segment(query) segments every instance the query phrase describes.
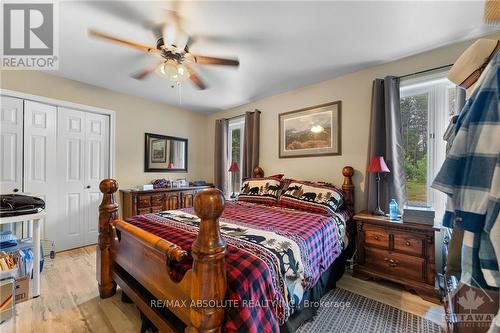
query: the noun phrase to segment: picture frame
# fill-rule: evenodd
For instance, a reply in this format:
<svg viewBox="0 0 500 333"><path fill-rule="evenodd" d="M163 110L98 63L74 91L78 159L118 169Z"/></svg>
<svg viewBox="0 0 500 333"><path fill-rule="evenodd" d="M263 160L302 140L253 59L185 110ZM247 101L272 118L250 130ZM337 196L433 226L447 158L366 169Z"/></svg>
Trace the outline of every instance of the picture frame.
<svg viewBox="0 0 500 333"><path fill-rule="evenodd" d="M167 140L161 139L153 139L151 142L151 162L156 163L165 163L166 161L166 144Z"/></svg>
<svg viewBox="0 0 500 333"><path fill-rule="evenodd" d="M279 132L279 158L291 158L317 156L324 156L341 155L341 101L332 102L278 114Z"/></svg>
<svg viewBox="0 0 500 333"><path fill-rule="evenodd" d="M144 172L187 172L188 168L188 139L170 136L150 133L145 133Z"/></svg>

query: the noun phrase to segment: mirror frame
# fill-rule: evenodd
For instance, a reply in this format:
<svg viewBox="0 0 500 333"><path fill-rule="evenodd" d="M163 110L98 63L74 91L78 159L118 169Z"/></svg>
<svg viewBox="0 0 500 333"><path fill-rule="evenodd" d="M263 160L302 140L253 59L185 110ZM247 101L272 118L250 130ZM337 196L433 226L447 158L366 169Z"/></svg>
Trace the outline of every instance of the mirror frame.
<svg viewBox="0 0 500 333"><path fill-rule="evenodd" d="M144 163L144 172L188 172L188 139L184 138L156 134L150 133L145 133L145 140ZM174 140L181 141L185 143L184 156L185 154L185 164L184 168L166 169L168 168L152 168L148 167L150 158L149 153L150 149L149 144L149 139L151 138L157 139Z"/></svg>

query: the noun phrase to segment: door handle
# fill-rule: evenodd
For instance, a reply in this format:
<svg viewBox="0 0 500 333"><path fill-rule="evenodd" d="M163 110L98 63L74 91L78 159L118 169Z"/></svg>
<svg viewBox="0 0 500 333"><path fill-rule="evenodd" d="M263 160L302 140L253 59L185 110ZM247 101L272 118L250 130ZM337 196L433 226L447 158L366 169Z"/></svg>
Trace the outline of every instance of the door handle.
<svg viewBox="0 0 500 333"><path fill-rule="evenodd" d="M91 187L92 186L88 185L87 184L86 189L90 189Z"/></svg>
<svg viewBox="0 0 500 333"><path fill-rule="evenodd" d="M13 191L15 193L16 193L20 190L18 188L14 188Z"/></svg>

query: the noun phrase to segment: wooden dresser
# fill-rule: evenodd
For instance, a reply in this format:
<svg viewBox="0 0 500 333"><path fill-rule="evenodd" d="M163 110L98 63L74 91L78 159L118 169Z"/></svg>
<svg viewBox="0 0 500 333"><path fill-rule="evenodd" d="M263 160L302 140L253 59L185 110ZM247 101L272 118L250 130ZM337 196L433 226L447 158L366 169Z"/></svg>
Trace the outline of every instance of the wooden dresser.
<svg viewBox="0 0 500 333"><path fill-rule="evenodd" d="M424 299L434 302L439 304L440 298L436 285L435 262L435 231L440 230L432 226L406 222L390 221L388 217L375 216L370 213L362 212L354 216L357 227L357 252L358 260L354 270L354 276L362 279L377 278L385 279L402 284L405 288L414 290Z"/></svg>
<svg viewBox="0 0 500 333"><path fill-rule="evenodd" d="M170 188L150 190L120 190L122 206L122 218L125 219L132 216L158 212L166 210L171 210L192 207L193 205L194 198L197 192L203 189L213 187L211 186L199 186L197 187L188 187Z"/></svg>

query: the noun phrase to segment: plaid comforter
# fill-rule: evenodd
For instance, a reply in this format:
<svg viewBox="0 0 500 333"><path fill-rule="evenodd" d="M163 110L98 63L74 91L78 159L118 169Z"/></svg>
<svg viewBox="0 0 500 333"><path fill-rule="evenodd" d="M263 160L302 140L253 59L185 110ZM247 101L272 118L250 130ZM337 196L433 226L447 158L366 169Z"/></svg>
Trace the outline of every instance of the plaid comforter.
<svg viewBox="0 0 500 333"><path fill-rule="evenodd" d="M297 288L306 290L312 288L322 274L340 254L346 241L345 232L345 223L351 218L352 212L345 210L333 217L309 213L296 210L273 207L241 202L227 202L220 221L222 234L227 243L226 265L228 290L226 297L229 305L226 310L225 332L278 332L280 324L285 322L300 299L296 298L294 292ZM192 218L193 209L185 209L180 211L141 215L130 218L128 222L178 245L189 252L198 232L196 219ZM300 258L296 258L303 268L300 274L300 285L290 287L289 276L277 262L275 253L266 248L240 238L233 231L235 226L248 230L260 230L264 234L275 234L277 239L288 239L279 243L284 248L293 244L300 250ZM172 267L172 278L179 281L186 271L191 269L192 261ZM269 246L275 240L267 238L264 242Z"/></svg>

